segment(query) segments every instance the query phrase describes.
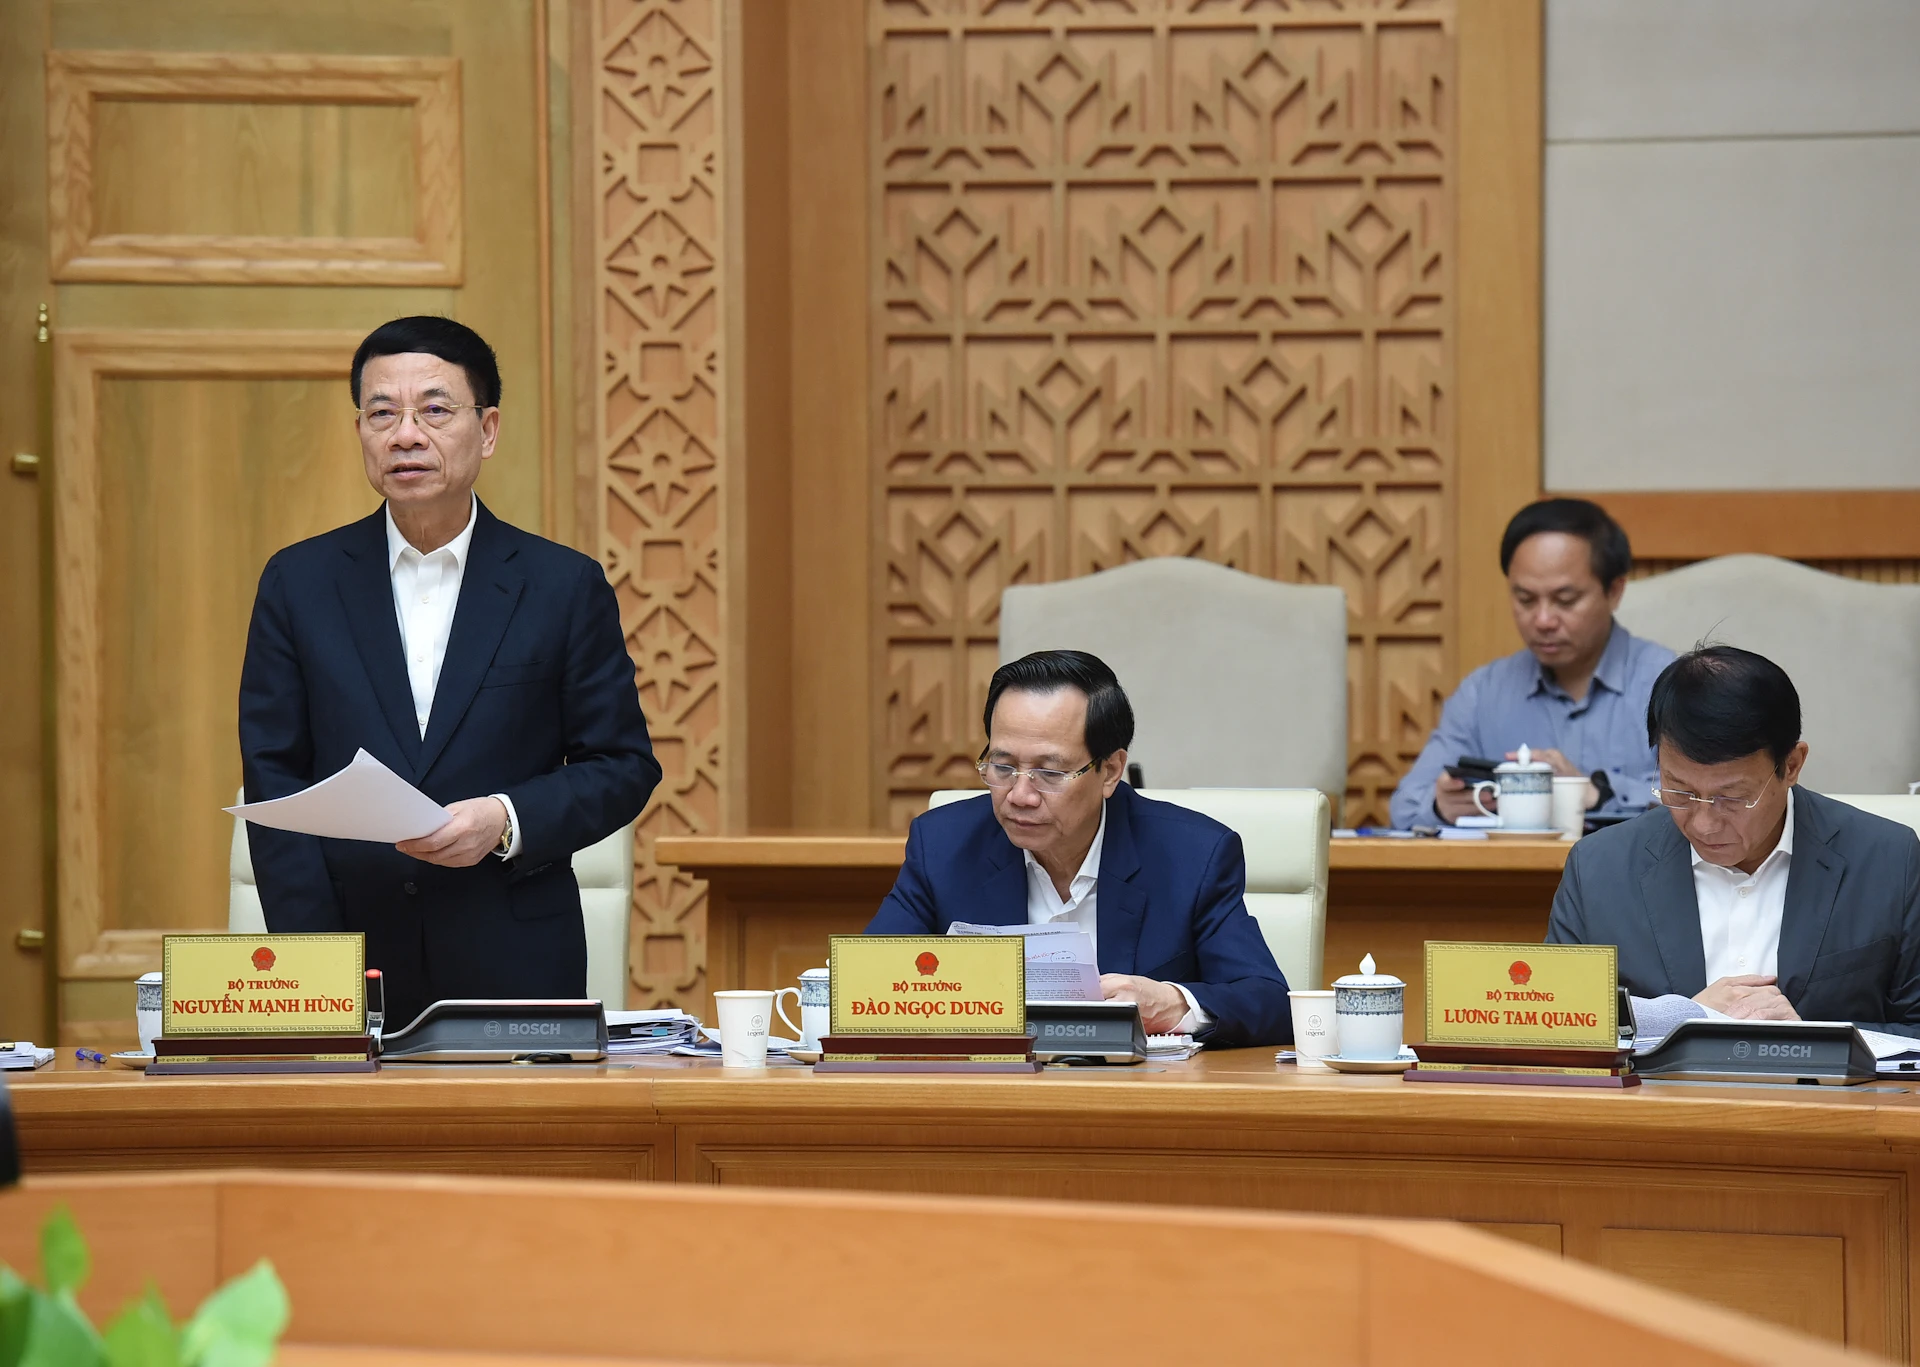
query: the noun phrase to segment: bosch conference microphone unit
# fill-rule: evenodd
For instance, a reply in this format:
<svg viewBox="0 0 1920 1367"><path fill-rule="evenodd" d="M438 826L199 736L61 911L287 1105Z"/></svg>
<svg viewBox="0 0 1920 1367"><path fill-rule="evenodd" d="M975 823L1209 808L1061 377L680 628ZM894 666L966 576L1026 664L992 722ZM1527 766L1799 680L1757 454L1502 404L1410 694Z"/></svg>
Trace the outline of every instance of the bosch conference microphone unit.
<svg viewBox="0 0 1920 1367"><path fill-rule="evenodd" d="M607 1057L608 1032L602 1003L597 1000L444 1000L431 1004L405 1028L383 1034L379 1054L382 1063L476 1062L592 1062Z"/></svg>

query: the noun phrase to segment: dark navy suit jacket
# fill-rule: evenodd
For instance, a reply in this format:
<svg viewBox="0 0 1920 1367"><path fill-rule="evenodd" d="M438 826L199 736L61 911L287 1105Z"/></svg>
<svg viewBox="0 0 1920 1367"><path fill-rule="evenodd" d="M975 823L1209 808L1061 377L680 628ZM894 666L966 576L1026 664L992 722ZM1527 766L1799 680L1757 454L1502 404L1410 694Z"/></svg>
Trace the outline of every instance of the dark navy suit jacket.
<svg viewBox="0 0 1920 1367"><path fill-rule="evenodd" d="M1803 1020L1845 1020L1887 1033L1920 1035L1920 842L1912 829L1796 786L1794 847L1791 853L1777 956L1777 986ZM1620 980L1635 996L1696 995L1708 985L1689 843L1662 806L1581 840L1570 853L1550 916L1548 943L1616 944Z"/></svg>
<svg viewBox="0 0 1920 1367"><path fill-rule="evenodd" d="M367 935L368 964L383 970L389 1029L406 1024L423 1006L441 998L583 997L586 973L584 926L570 856L636 818L659 780L613 593L599 565L581 554L503 523L480 505L425 738L419 732L394 605L384 511L277 552L263 571L250 626L239 697L239 733L247 798L256 801L291 794L343 768L361 747L441 803L503 792L513 801L521 849L511 862L490 855L469 869L440 868L373 842L326 840L249 825L249 848L267 923L272 932L359 930Z"/></svg>
<svg viewBox="0 0 1920 1367"><path fill-rule="evenodd" d="M1245 864L1240 838L1225 825L1189 809L1140 797L1123 781L1106 801L1106 827L1097 883L1097 955L1100 972L1138 975L1185 986L1214 1022L1200 1037L1214 1048L1290 1042L1292 1033L1287 984L1244 902ZM1027 877L1023 853L1006 837L985 795L928 811L911 822L903 866L895 885L866 929L869 934L945 933L954 921L999 925L1027 924Z"/></svg>

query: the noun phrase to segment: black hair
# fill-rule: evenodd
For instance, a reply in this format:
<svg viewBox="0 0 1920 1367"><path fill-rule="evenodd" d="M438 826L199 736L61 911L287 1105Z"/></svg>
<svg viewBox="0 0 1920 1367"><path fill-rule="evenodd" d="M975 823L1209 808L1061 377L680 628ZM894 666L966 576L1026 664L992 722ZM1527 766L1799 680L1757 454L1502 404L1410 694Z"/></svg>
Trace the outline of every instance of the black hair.
<svg viewBox="0 0 1920 1367"><path fill-rule="evenodd" d="M1091 757L1097 764L1132 743L1135 723L1132 707L1111 668L1091 653L1074 650L1050 650L1034 652L997 668L989 684L982 723L990 739L994 713L1000 696L1009 689L1050 694L1068 686L1080 690L1088 699L1084 740Z"/></svg>
<svg viewBox="0 0 1920 1367"><path fill-rule="evenodd" d="M1784 774L1785 760L1801 738L1801 704L1796 690L1785 670L1761 655L1731 646L1701 646L1671 662L1660 674L1652 687L1647 716L1649 744L1657 747L1664 740L1695 764L1719 764L1742 759L1765 749L1771 756L1776 774Z"/></svg>
<svg viewBox="0 0 1920 1367"><path fill-rule="evenodd" d="M495 353L476 331L448 317L425 315L397 318L378 327L361 342L352 359L350 382L354 405L360 405L362 371L367 361L377 357L413 353L429 354L460 367L466 374L476 402L481 408L498 407L501 397L501 380Z"/></svg>
<svg viewBox="0 0 1920 1367"><path fill-rule="evenodd" d="M1500 568L1505 575L1519 546L1530 537L1544 533L1562 533L1580 537L1589 543L1591 570L1603 586L1609 588L1628 573L1633 558L1627 533L1602 507L1588 500L1572 498L1551 498L1534 502L1521 509L1510 521L1501 539Z"/></svg>

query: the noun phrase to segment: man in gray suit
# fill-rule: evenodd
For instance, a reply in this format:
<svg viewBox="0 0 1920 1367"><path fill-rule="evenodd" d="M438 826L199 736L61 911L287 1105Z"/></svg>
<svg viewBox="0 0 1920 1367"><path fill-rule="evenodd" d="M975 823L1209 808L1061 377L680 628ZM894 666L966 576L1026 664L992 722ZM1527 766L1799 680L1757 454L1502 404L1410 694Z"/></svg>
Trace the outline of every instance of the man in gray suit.
<svg viewBox="0 0 1920 1367"><path fill-rule="evenodd" d="M1777 664L1748 651L1718 645L1695 650L1668 665L1652 687L1647 727L1659 764L1658 805L1638 818L1585 838L1570 853L1551 913L1548 943L1616 944L1621 981L1636 998L1636 1015L1676 1019L1714 1014L1746 1019L1848 1021L1876 1030L1920 1037L1920 841L1912 830L1796 786L1806 755L1797 690Z"/></svg>

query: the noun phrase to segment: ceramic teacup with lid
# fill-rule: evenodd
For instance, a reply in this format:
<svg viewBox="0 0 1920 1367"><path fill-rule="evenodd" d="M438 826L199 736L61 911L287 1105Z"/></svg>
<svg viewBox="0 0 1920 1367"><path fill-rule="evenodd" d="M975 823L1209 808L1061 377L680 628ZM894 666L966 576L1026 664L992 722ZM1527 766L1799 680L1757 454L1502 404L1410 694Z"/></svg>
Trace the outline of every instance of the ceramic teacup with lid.
<svg viewBox="0 0 1920 1367"><path fill-rule="evenodd" d="M1399 1057L1402 1045L1405 982L1394 975L1377 973L1374 958L1369 954L1362 959L1359 973L1342 976L1334 982L1335 1010L1341 1059L1368 1061L1392 1061Z"/></svg>
<svg viewBox="0 0 1920 1367"><path fill-rule="evenodd" d="M1522 744L1516 753L1518 758L1494 766L1495 780L1475 783L1472 799L1479 812L1496 819L1501 828L1511 830L1546 831L1551 826L1553 768L1546 762L1533 759L1529 746ZM1496 790L1498 797L1499 812L1489 811L1482 802L1482 792L1488 789Z"/></svg>

